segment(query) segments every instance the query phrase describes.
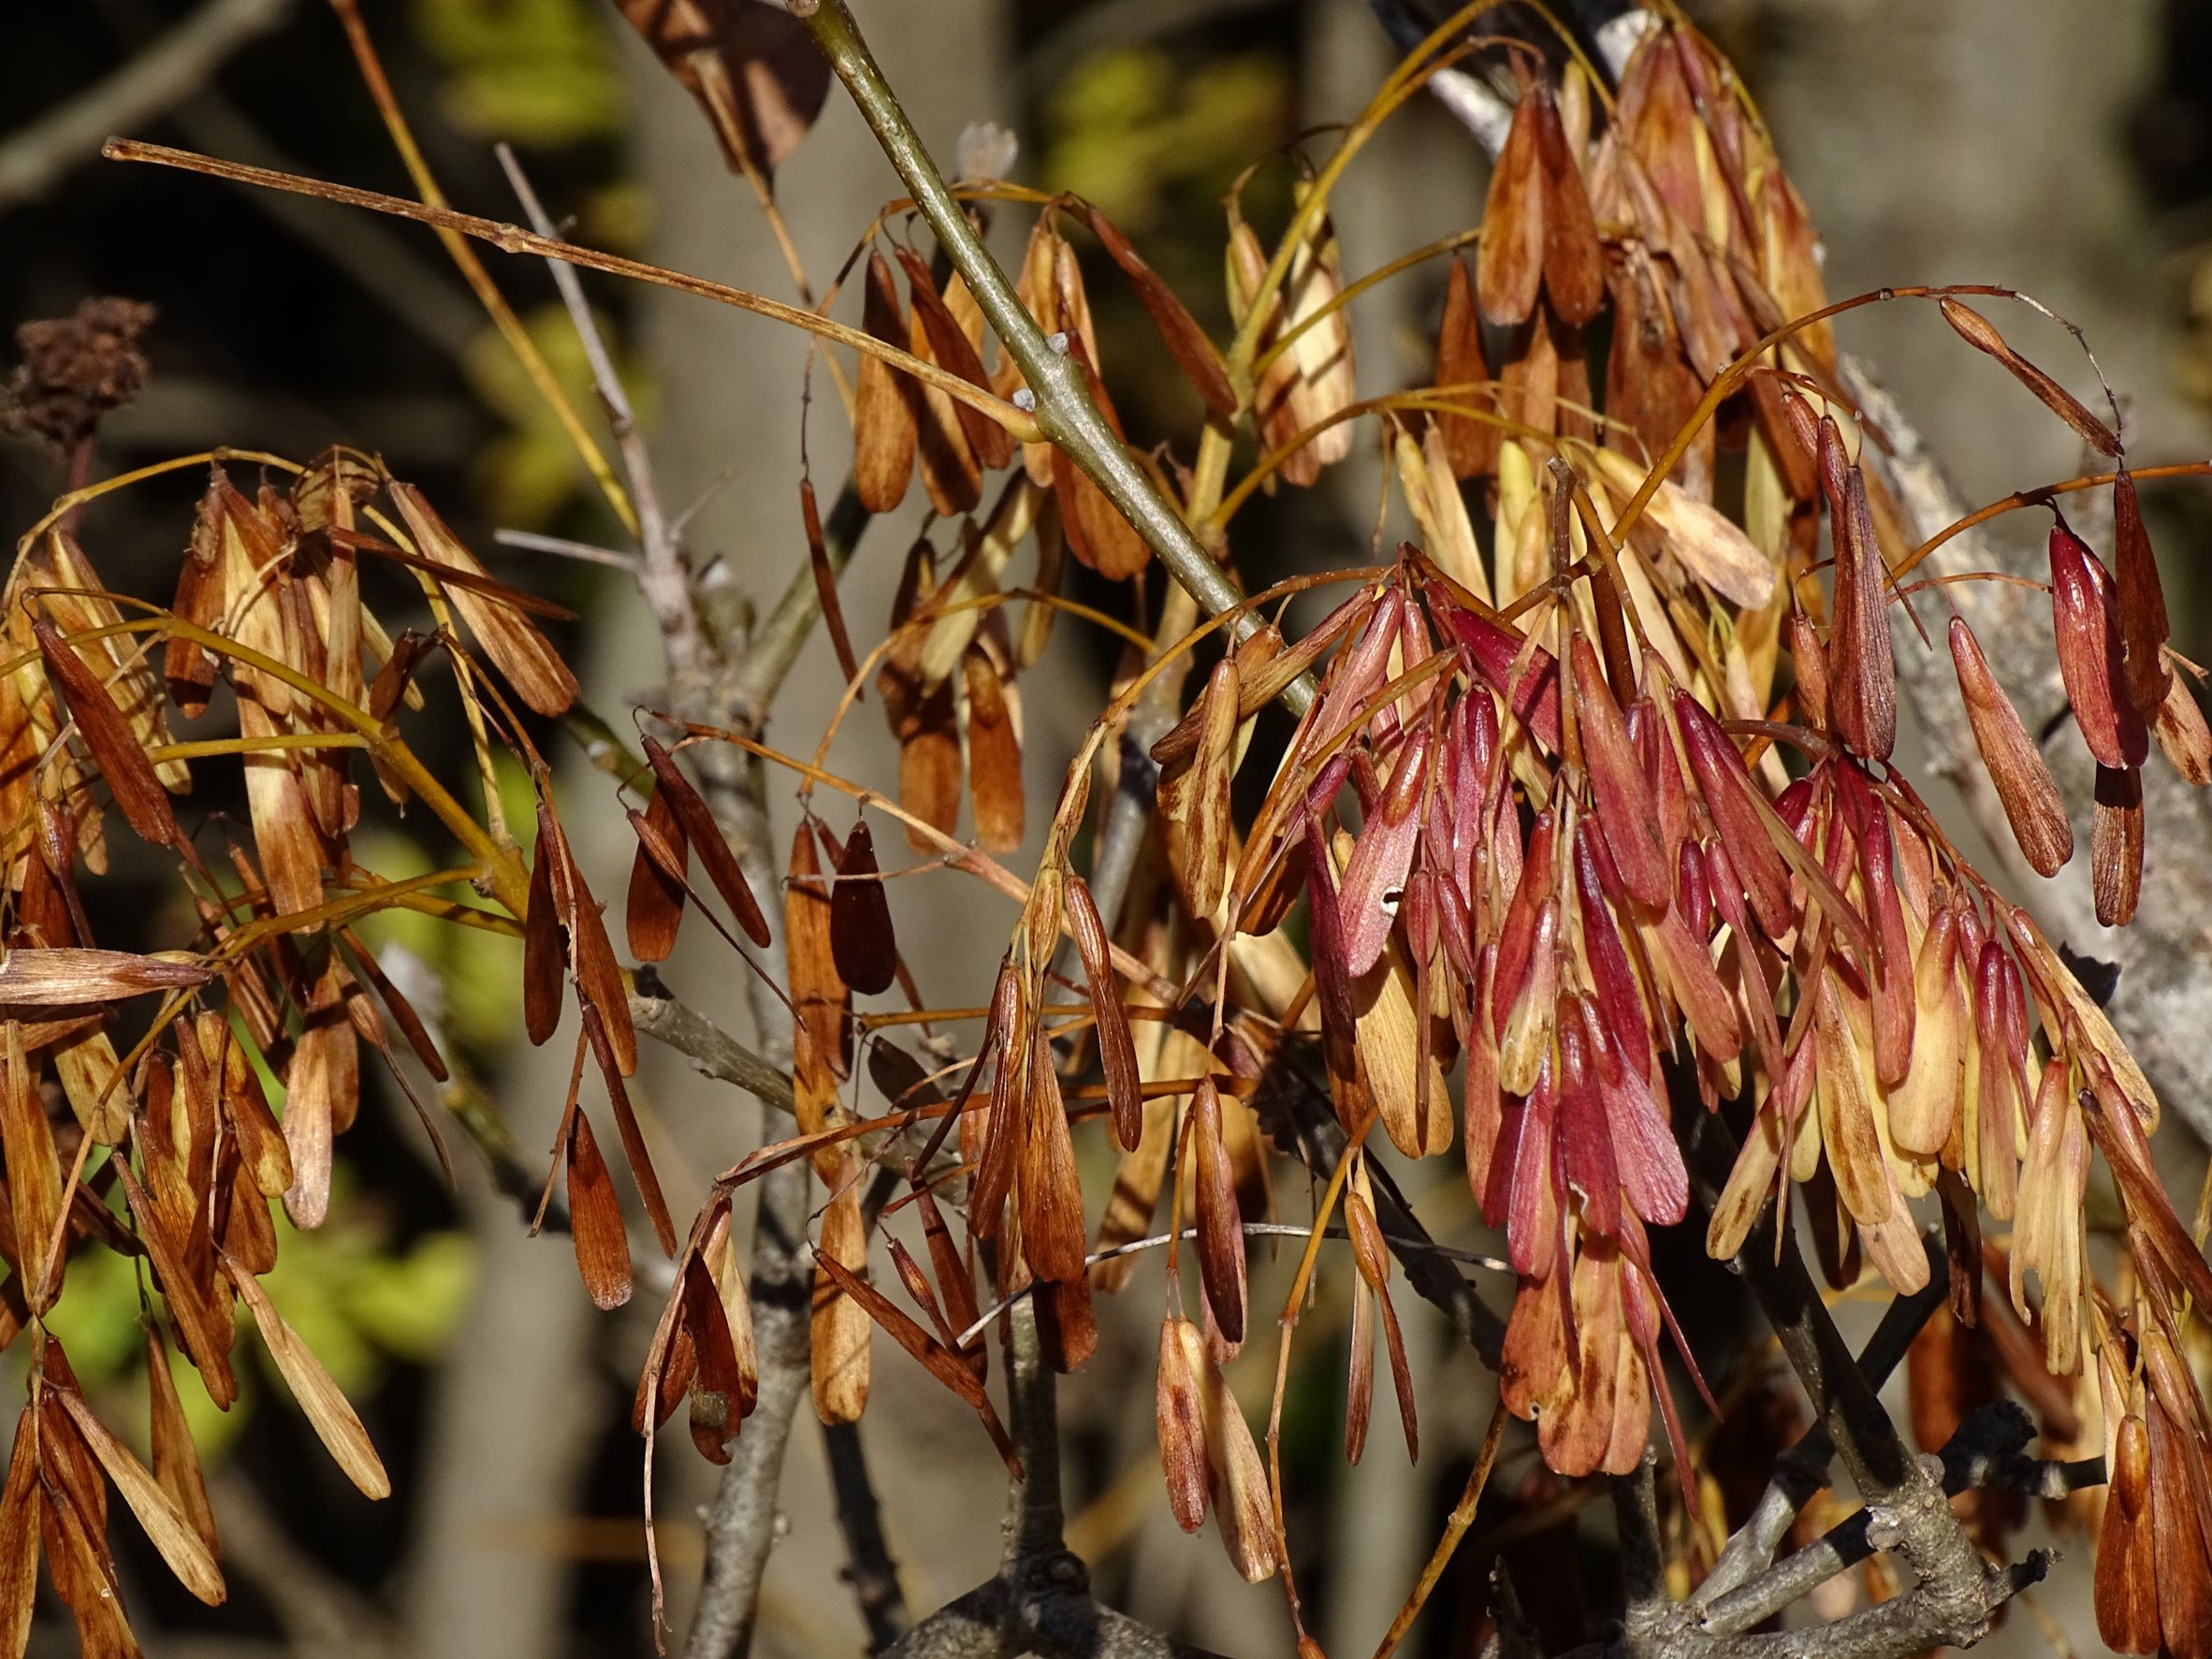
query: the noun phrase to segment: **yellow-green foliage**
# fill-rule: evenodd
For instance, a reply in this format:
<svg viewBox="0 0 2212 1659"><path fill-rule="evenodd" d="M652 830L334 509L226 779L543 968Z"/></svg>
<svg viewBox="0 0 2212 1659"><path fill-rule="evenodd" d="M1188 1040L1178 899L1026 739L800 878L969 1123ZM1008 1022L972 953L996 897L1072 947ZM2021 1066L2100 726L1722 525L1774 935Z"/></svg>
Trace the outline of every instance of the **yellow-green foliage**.
<svg viewBox="0 0 2212 1659"><path fill-rule="evenodd" d="M585 0L419 0L414 10L416 33L428 50L450 67L443 94L444 112L454 126L473 136L549 147L618 133L626 109L622 84L597 7Z"/></svg>
<svg viewBox="0 0 2212 1659"><path fill-rule="evenodd" d="M1286 64L1273 54L1249 53L1181 63L1168 51L1147 49L1101 52L1084 59L1057 88L1045 113L1048 135L1041 170L1050 188L1071 190L1099 206L1133 235L1150 223L1167 195L1182 184L1199 184L1215 196L1253 156L1253 136L1285 130L1290 89Z"/></svg>

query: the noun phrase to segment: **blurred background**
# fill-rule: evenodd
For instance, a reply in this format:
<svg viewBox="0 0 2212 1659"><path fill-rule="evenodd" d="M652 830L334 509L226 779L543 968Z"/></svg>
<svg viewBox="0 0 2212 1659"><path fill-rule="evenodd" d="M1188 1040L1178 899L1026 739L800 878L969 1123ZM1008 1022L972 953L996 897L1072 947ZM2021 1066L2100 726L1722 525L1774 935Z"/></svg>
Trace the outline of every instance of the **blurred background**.
<svg viewBox="0 0 2212 1659"><path fill-rule="evenodd" d="M497 573L585 613L568 641L592 703L614 712L654 692L659 639L623 579L585 563L493 547L494 528L620 541L560 434L429 233L369 215L94 158L109 130L401 194L408 182L319 0L88 0L14 9L0 63L0 331L109 294L152 303L148 386L101 427L95 477L218 444L305 457L335 441L371 449L425 489ZM396 1477L388 1503L356 1498L270 1378L203 1432L234 1595L211 1613L177 1593L129 1525L118 1526L136 1626L154 1655L387 1654L509 1659L650 1652L630 1394L658 1302L594 1314L560 1238L533 1239L463 1142L450 1187L409 1113L384 1089L340 1148L344 1196L323 1232L286 1242L271 1291L355 1398ZM2129 408L2136 465L2205 456L2212 438L2212 3L2111 0L2089 27L2074 0L1706 0L1687 7L1744 74L1826 240L1831 297L1889 283L1993 282L2022 287L2081 325ZM940 158L972 122L1000 122L1021 139L1014 179L1084 194L1110 212L1213 330L1224 332L1221 198L1244 167L1360 111L1395 56L1363 0L854 0L876 52ZM573 239L781 297L790 282L755 204L688 99L603 0L362 0L398 95L457 207L519 218L490 150L507 140ZM805 561L795 501L808 349L799 335L682 297L587 281L648 427L669 508L695 509L690 542L764 605ZM1407 1314L1427 1419L1417 1470L1382 1423L1361 1467L1341 1464L1343 1308L1322 1305L1284 1425L1317 1630L1332 1652L1366 1652L1427 1554L1489 1415L1491 1382L1421 1305ZM1158 1279L1142 1274L1107 1318L1099 1358L1062 1391L1074 1535L1105 1600L1232 1656L1286 1651L1279 1591L1244 1586L1212 1543L1182 1536L1161 1501L1149 1393ZM910 1604L925 1611L994 1570L1002 1491L972 1420L882 1343L865 1433ZM1972 502L2078 470L2071 440L1991 365L1966 360L1926 308L1889 307L1843 324ZM503 947L387 928L379 946L412 954L446 987L435 1011L534 1160L559 1115L568 1048L520 1041L516 962ZM1461 129L1425 101L1405 109L1355 166L1336 212L1347 276L1477 220L1485 167ZM819 1436L802 1407L760 1643L774 1654L859 1651ZM1537 1551L1539 1594L1603 1614L1605 1550L1524 1451L1496 1479L1545 1523L1477 1528L1414 1643L1429 1655L1465 1649L1484 1559L1502 1549ZM777 188L809 273L825 283L896 182L837 93ZM1385 476L1372 444L1314 490L1254 503L1237 543L1256 575L1366 561ZM763 1135L755 1106L651 1054L638 1089L678 1213ZM985 994L1012 912L951 876L893 884L902 939L933 1002L971 1003ZM110 587L166 597L202 477L193 472L102 500L82 526L87 550ZM1187 439L1198 408L1122 288L1098 281L1102 353L1132 440ZM1067 631L1024 689L1033 826L1092 710L1106 657ZM1353 311L1362 394L1427 375L1443 276L1428 268L1366 296ZM2212 489L2147 490L2183 649L2203 657ZM712 1473L677 1435L662 1456L658 1499L675 1630L684 1629ZM135 1294L124 1271L107 1297L73 1276L65 1338L89 1385L136 1366ZM560 749L565 815L597 891L619 892L629 847L608 780ZM120 861L95 903L102 943L159 943L189 927L155 872ZM508 259L494 273L584 407L592 406L583 360L543 267ZM880 635L915 512L868 531L843 589L862 648ZM2094 1649L2081 1550L2003 1641ZM65 485L60 463L32 443L0 439L0 524L27 526ZM770 737L810 749L840 684L818 642L777 709ZM668 982L740 1031L743 1007L726 958L690 939ZM896 759L871 704L833 751L848 775L882 778ZM818 397L808 434L816 479L842 477L844 433ZM1282 219L1288 174L1260 170L1244 199L1264 234ZM394 836L361 855L395 876L435 855ZM2166 1136L2177 1191L2203 1167L2178 1125ZM2079 384L2053 329L2021 342ZM59 1622L40 1624L34 1652L68 1651ZM1026 225L1002 223L995 240L1011 257Z"/></svg>

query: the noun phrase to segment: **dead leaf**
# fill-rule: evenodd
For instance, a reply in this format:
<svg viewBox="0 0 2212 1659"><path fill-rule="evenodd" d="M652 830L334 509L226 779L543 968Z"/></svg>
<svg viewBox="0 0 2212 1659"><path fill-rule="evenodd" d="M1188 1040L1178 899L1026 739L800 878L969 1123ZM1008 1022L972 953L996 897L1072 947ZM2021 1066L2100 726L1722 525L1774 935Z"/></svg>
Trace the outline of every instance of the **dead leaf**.
<svg viewBox="0 0 2212 1659"><path fill-rule="evenodd" d="M765 184L806 136L826 99L831 67L792 12L767 0L617 0L622 12L673 75L699 101L734 170L756 172Z"/></svg>

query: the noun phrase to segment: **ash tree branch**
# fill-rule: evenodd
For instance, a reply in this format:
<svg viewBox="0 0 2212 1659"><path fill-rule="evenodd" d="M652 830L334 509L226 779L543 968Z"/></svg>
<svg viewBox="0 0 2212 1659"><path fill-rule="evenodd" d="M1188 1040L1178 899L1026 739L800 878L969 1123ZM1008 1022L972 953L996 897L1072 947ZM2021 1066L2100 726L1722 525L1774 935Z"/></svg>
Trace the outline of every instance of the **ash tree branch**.
<svg viewBox="0 0 2212 1659"><path fill-rule="evenodd" d="M839 1526L847 1540L849 1560L845 1573L867 1632L869 1652L879 1652L891 1646L910 1627L911 1620L881 1523L880 1509L861 1441L861 1424L854 1422L825 1426L824 1441Z"/></svg>
<svg viewBox="0 0 2212 1659"><path fill-rule="evenodd" d="M1829 1483L1828 1471L1836 1456L1833 1441L1825 1426L1814 1423L1778 1462L1775 1474L1743 1525L1737 1530L1692 1598L1693 1606L1710 1606L1767 1566L1796 1515L1812 1497ZM1948 1260L1933 1235L1922 1235L1929 1264L1929 1284L1914 1296L1894 1299L1858 1359L1857 1369L1877 1394L1947 1293Z"/></svg>
<svg viewBox="0 0 2212 1659"><path fill-rule="evenodd" d="M1938 1598L1925 1582L1903 1594L1826 1625L1801 1630L1731 1638L1723 1651L1729 1659L1903 1659L1942 1644L1967 1645L1979 1637L1947 1635L1951 1614L1948 1596ZM1985 1573L1969 1593L1968 1603L1975 1608L1974 1628L1986 1630L1994 1612L2012 1597L2042 1581L2055 1557L2048 1551L2033 1550L2023 1562Z"/></svg>
<svg viewBox="0 0 2212 1659"><path fill-rule="evenodd" d="M735 1445L706 1519L706 1563L686 1653L695 1659L719 1659L749 1651L768 1555L779 1532L779 1477L797 1405L810 1385L812 1260L806 1231L812 1209L808 1165L796 1159L762 1178L749 1282L759 1386L755 1407ZM775 626L743 644L712 640L701 621L718 607L701 604L678 533L662 508L649 454L573 266L548 259L613 429L637 515L640 556L633 572L662 633L674 706L696 718L759 724L795 661L819 608L810 571L802 571L775 614ZM786 977L779 937L751 960L746 989L762 1052L753 1052L666 994L649 969L634 975L630 1003L637 1027L687 1055L702 1073L732 1084L787 1114L793 1112L791 1011L769 987ZM910 1621L856 1425L842 1425L825 1434L839 1522L848 1541L851 1579L873 1651L889 1646ZM706 799L755 893L777 892L780 882L770 861L764 769L712 748L696 756ZM833 567L841 569L866 521L849 481L832 520ZM555 230L511 153L501 147L502 163L538 236L550 238Z"/></svg>
<svg viewBox="0 0 2212 1659"><path fill-rule="evenodd" d="M687 1659L726 1659L749 1652L757 1619L759 1593L777 1535L781 1466L797 1407L809 1391L812 1258L806 1232L811 1211L810 1165L802 1158L772 1171L761 1181L749 1288L753 1316L759 1396L735 1442L706 1519L706 1564L694 1622L684 1649ZM727 769L703 791L756 894L779 892L780 880L769 862L764 776L755 764ZM748 975L748 997L765 1062L788 1073L793 1040L790 1011L766 989L762 974L787 979L781 935L757 954L761 974Z"/></svg>
<svg viewBox="0 0 2212 1659"><path fill-rule="evenodd" d="M2034 1425L2016 1404L2006 1401L1971 1414L1941 1453L1945 1495L1980 1488L1996 1488L2054 1497L2103 1481L2103 1459L2059 1463L2024 1457L2020 1450L2035 1434ZM1709 1606L1699 1624L1704 1633L1725 1637L1745 1631L1785 1608L1821 1584L1875 1552L1883 1517L1873 1508L1863 1508L1839 1523L1824 1536Z"/></svg>
<svg viewBox="0 0 2212 1659"><path fill-rule="evenodd" d="M768 1555L779 1532L778 1495L792 1424L810 1380L811 1254L806 1235L812 1204L808 1163L796 1159L762 1178L749 1282L759 1387L755 1408L738 1436L706 1519L706 1558L697 1608L685 1650L691 1659L720 1659L749 1651ZM810 573L803 573L810 604L793 610L780 630L738 651L709 639L678 534L662 509L650 457L573 267L549 260L615 433L637 515L640 555L633 573L662 633L677 708L712 720L743 707L761 720L793 662L814 615ZM752 960L746 989L762 1052L751 1051L666 994L649 970L634 975L630 1003L638 1028L685 1054L703 1073L732 1084L786 1113L793 1112L791 1011L768 987L785 978L782 940L777 937ZM906 1610L857 1432L831 1433L828 1444L841 1526L847 1535L855 1594L874 1649L888 1645L907 1625ZM697 756L705 798L755 893L778 892L780 880L770 861L764 772L758 764L710 749ZM534 229L544 238L554 228L511 153L500 157ZM837 517L847 556L866 518Z"/></svg>
<svg viewBox="0 0 2212 1659"><path fill-rule="evenodd" d="M1670 1602L1665 1577L1665 1553L1656 1502L1654 1452L1648 1448L1635 1473L1611 1478L1610 1487L1616 1520L1625 1606L1624 1640L1631 1648L1640 1647L1649 1633L1662 1623Z"/></svg>
<svg viewBox="0 0 2212 1659"><path fill-rule="evenodd" d="M1865 1501L1867 1543L1900 1555L1919 1581L1907 1595L1827 1628L1837 1634L1861 1620L1870 1621L1822 1651L1828 1659L1878 1659L1938 1645L1969 1646L1986 1632L1991 1610L2018 1589L2042 1578L2046 1557L2037 1554L2011 1568L1992 1568L1985 1562L1949 1505L1946 1467L1935 1458L1914 1458L1837 1331L1806 1270L1782 1205L1772 1204L1730 1266L1745 1279L1812 1404L1816 1420L1829 1435ZM1710 1209L1734 1164L1737 1149L1717 1117L1698 1113L1686 1147L1692 1184L1701 1204ZM1688 1631L1685 1611L1681 1637L1691 1654L1711 1638L1704 1630ZM1729 1659L1746 1659L1739 1649L1730 1648Z"/></svg>
<svg viewBox="0 0 2212 1659"><path fill-rule="evenodd" d="M800 1159L769 1171L761 1181L749 1292L752 1308L759 1391L706 1517L706 1566L685 1652L691 1659L722 1659L749 1651L768 1555L779 1532L778 1495L793 1419L809 1383L812 1259L806 1233L812 1207L808 1165ZM556 277L616 433L633 500L637 503L641 555L634 572L662 633L673 702L681 714L712 720L725 713L746 663L744 652L710 644L700 621L713 607L700 604L674 528L662 510L650 457L574 272L554 261ZM788 979L781 937L749 957L747 994L760 1048L750 1052L671 999L649 995L659 983L648 972L631 998L642 1027L689 1053L699 1069L735 1084L767 1103L791 1112L792 1023L789 1007L768 988ZM779 892L781 879L771 862L764 771L759 763L710 746L695 755L702 794L754 893ZM547 216L512 156L502 158L541 242L549 236ZM773 697L796 651L754 675L763 704ZM888 1562L879 1528L853 1553ZM845 1518L861 1525L857 1496ZM854 1492L872 1494L863 1469ZM844 1452L851 1463L861 1457L856 1439Z"/></svg>
<svg viewBox="0 0 2212 1659"><path fill-rule="evenodd" d="M922 1621L887 1651L886 1659L1004 1659L1029 1652L1049 1659L1218 1659L1099 1604L1090 1594L1088 1569L1065 1545L1056 1409L1056 1377L1043 1356L1033 1302L1026 1296L1009 1302L999 1315L1011 1433L1024 1474L1010 1485L1005 1550L998 1573Z"/></svg>
<svg viewBox="0 0 2212 1659"><path fill-rule="evenodd" d="M629 1006L635 1029L684 1056L701 1075L735 1086L785 1115L795 1114L795 1099L791 1076L668 992L656 974L641 967L634 974Z"/></svg>
<svg viewBox="0 0 2212 1659"><path fill-rule="evenodd" d="M841 0L791 0L791 7L832 65L1005 346L1020 366L1035 400L1038 429L1079 463L1197 603L1215 615L1240 605L1243 597L1099 412L1064 337L1047 342L949 191L869 53ZM1091 1598L1087 1569L1064 1545L1055 1379L1041 1350L1034 1305L1025 1298L1005 1315L1009 1410L1025 1471L1011 1492L1007 1551L998 1576L916 1625L889 1651L896 1654L953 1655L1035 1652L1055 1659L1206 1658ZM811 620L811 606L800 601L785 627L774 634L793 657ZM1286 690L1285 700L1302 712L1315 689L1308 677ZM752 695L736 712L759 719L768 702L760 686L748 686ZM1262 625L1245 611L1231 625L1240 641ZM778 679L787 663L764 659L766 672ZM807 1165L791 1166L803 1184ZM717 1544L709 1520L710 1561Z"/></svg>
<svg viewBox="0 0 2212 1659"><path fill-rule="evenodd" d="M1008 1311L1003 1327L1011 1432L1022 1463L1022 1477L1011 1485L1002 1576L1016 1576L1028 1564L1065 1551L1055 1376L1043 1356L1033 1299L1026 1299Z"/></svg>
<svg viewBox="0 0 2212 1659"><path fill-rule="evenodd" d="M680 679L700 674L706 666L706 648L691 600L688 567L661 503L650 461L629 399L586 298L577 270L561 260L548 259L547 265L583 350L624 465L636 518L641 557L633 572L639 589L653 612L672 673ZM556 239L558 230L544 209L509 145L495 146L499 160L535 233Z"/></svg>
<svg viewBox="0 0 2212 1659"><path fill-rule="evenodd" d="M850 94L994 330L1019 366L1035 401L1034 416L1044 436L1082 467L1193 599L1211 616L1233 609L1244 597L1123 444L1089 395L1081 366L1069 354L1065 336L1046 338L956 203L860 35L844 0L787 0ZM1286 690L1283 700L1297 713L1310 705L1316 689L1309 676ZM1262 626L1259 617L1241 612L1230 630L1240 641Z"/></svg>

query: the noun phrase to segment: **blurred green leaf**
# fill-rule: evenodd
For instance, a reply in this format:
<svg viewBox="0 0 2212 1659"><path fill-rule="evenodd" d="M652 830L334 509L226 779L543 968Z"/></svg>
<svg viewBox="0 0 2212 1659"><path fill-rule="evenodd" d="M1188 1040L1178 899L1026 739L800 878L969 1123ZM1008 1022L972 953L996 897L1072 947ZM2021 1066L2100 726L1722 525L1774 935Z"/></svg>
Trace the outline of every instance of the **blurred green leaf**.
<svg viewBox="0 0 2212 1659"><path fill-rule="evenodd" d="M429 1011L445 1038L481 1055L497 1054L521 1028L519 941L396 907L363 918L357 929L371 952L393 944L414 955L430 970L442 993L442 1006ZM428 851L397 832L357 837L357 854L364 866L395 881L436 868ZM510 758L501 755L501 793L512 825L528 840L534 821L527 785Z"/></svg>
<svg viewBox="0 0 2212 1659"><path fill-rule="evenodd" d="M138 1264L135 1259L100 1247L74 1252L66 1267L65 1290L46 1318L47 1327L59 1341L80 1377L88 1382L111 1375L127 1365L135 1365L144 1339L138 1321L139 1307Z"/></svg>
<svg viewBox="0 0 2212 1659"><path fill-rule="evenodd" d="M626 109L622 83L592 0L418 0L415 12L416 33L427 50L451 72L442 94L445 114L454 126L472 136L546 148L618 134Z"/></svg>
<svg viewBox="0 0 2212 1659"><path fill-rule="evenodd" d="M371 1216L343 1207L347 1186L342 1166L333 1194L335 1221L310 1233L295 1230L277 1213L278 1265L262 1279L272 1302L350 1397L374 1390L389 1358L425 1363L434 1359L459 1318L473 1280L473 1251L466 1235L454 1231L427 1233L403 1251L389 1249Z"/></svg>
<svg viewBox="0 0 2212 1659"><path fill-rule="evenodd" d="M335 1176L333 1218L323 1229L301 1233L272 1205L279 1244L279 1264L262 1280L272 1301L344 1391L357 1403L374 1392L392 1360L423 1365L434 1361L458 1324L474 1287L476 1263L472 1241L457 1230L426 1233L403 1250L391 1249L372 1211L345 1203L350 1184L342 1163ZM104 1412L125 1437L145 1449L147 1408L139 1263L104 1249L75 1254L67 1269L66 1291L46 1321L83 1384L116 1402ZM204 1457L213 1458L240 1432L269 1390L260 1377L251 1317L240 1307L233 1361L241 1393L229 1413L215 1409L191 1363L170 1344L169 1361L195 1440ZM13 1383L30 1348L26 1343L7 1357L7 1380Z"/></svg>
<svg viewBox="0 0 2212 1659"><path fill-rule="evenodd" d="M1147 226L1167 211L1170 197L1191 187L1212 201L1271 137L1287 134L1291 88L1288 62L1278 54L1263 52L1181 59L1160 49L1142 48L1096 53L1083 60L1054 92L1044 111L1047 138L1042 166L1048 186L1071 190L1098 204L1132 234Z"/></svg>
<svg viewBox="0 0 2212 1659"><path fill-rule="evenodd" d="M428 1234L403 1256L382 1259L373 1272L360 1273L352 1281L346 1295L346 1308L356 1326L386 1352L412 1362L426 1363L437 1358L466 1307L474 1282L475 1258L470 1239L457 1231Z"/></svg>
<svg viewBox="0 0 2212 1659"><path fill-rule="evenodd" d="M477 489L487 517L499 524L527 528L544 528L590 488L567 434L503 338L488 324L471 343L467 362L470 384L488 407L508 423L510 429L488 444L476 460ZM523 314L524 326L573 406L590 420L601 407L584 350L566 309L555 302ZM641 419L648 414L651 400L621 357L610 318L595 317Z"/></svg>

